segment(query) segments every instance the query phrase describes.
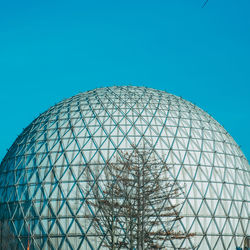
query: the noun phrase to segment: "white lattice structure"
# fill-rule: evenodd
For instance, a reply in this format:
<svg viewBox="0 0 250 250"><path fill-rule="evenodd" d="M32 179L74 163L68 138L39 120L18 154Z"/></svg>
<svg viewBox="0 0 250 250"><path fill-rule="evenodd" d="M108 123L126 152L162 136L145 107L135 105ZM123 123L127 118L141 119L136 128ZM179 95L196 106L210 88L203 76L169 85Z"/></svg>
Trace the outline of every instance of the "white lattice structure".
<svg viewBox="0 0 250 250"><path fill-rule="evenodd" d="M132 151L132 145L153 147L155 156L172 166L171 171L172 178L185 186L185 193L181 198L184 202L181 208L182 219L178 229L187 233L194 232L196 236L187 240L179 241L178 246L204 249L235 249L243 244L244 238L250 234L249 218L250 204L250 167L239 147L225 129L208 114L193 104L180 98L162 91L141 87L108 87L82 93L58 103L42 114L30 124L16 140L1 163L0 172L0 217L9 220L13 232L18 236L20 248L26 249L28 233L30 238L31 249L98 249L102 244L93 237L93 221L83 218L86 211L90 214L94 211L84 203L86 196L80 187L86 182L85 169L97 162L101 163L98 168L103 168L108 159L114 160L119 151ZM172 242L173 249L176 243Z"/></svg>

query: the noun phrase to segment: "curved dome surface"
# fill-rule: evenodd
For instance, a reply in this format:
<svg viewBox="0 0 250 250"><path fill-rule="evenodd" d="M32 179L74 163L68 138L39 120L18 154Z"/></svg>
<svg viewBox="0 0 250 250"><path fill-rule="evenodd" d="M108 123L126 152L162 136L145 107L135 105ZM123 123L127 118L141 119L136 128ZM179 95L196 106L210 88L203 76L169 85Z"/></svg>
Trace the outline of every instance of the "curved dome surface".
<svg viewBox="0 0 250 250"><path fill-rule="evenodd" d="M195 237L179 242L180 246L201 249L235 249L243 244L244 238L250 234L249 218L250 198L249 188L250 182L250 171L249 164L238 146L225 129L208 114L188 101L165 92L143 87L126 86L101 88L76 95L55 105L35 119L18 137L2 161L0 169L0 215L10 221L11 228L18 237L20 248L27 249L27 240L29 236L31 246L35 249L98 249L101 243L91 236L93 220L85 220L84 213L90 209L84 202L85 195L79 186L87 179L84 171L89 164L99 161L104 168L106 160L112 160L119 150L124 151L132 151L132 145L147 145L154 148L155 156L172 166L171 173L173 179L185 184L184 202L181 208L182 219L179 226L181 231L196 233Z"/></svg>

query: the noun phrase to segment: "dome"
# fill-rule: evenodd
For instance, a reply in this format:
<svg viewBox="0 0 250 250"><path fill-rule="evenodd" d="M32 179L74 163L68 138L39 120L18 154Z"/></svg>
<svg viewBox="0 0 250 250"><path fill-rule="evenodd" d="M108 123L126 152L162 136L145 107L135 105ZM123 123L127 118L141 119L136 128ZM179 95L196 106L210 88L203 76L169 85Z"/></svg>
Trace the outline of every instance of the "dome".
<svg viewBox="0 0 250 250"><path fill-rule="evenodd" d="M183 218L179 223L180 230L188 233L192 232L197 235L189 239L183 239L179 244L183 247L202 249L235 249L243 245L244 238L250 235L249 217L250 199L250 167L240 148L223 127L204 111L193 104L181 98L165 92L143 87L124 86L102 88L78 94L55 105L39 116L21 133L8 151L0 166L0 211L1 219L8 219L12 233L17 236L19 249L27 249L28 240L32 249L97 249L103 244L90 234L93 230L93 219L87 221L83 212L89 208L84 202L85 195L79 186L85 179L86 166L98 161L102 167L120 151L131 151L134 145L140 148L141 144L154 148L154 155L171 166L170 174L174 180L184 184L183 202L180 211Z"/></svg>

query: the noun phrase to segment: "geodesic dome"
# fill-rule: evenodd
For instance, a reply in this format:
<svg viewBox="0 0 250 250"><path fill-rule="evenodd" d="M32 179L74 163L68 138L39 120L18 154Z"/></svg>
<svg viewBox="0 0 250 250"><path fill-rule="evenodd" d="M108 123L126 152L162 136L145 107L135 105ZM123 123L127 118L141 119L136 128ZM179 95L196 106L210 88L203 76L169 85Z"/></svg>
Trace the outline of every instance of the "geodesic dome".
<svg viewBox="0 0 250 250"><path fill-rule="evenodd" d="M9 221L11 229L18 238L19 248L26 249L29 240L31 249L97 249L102 245L92 234L93 220L86 220L84 212L92 213L91 207L86 205L84 191L79 187L86 179L85 169L94 162L99 162L103 169L107 160L112 160L119 150L126 151L132 150L132 145L139 146L143 144L154 148L155 157L162 159L171 167L171 177L181 183L185 183L185 191L182 198L184 202L180 210L182 217L179 227L181 231L197 233L194 238L179 241L179 246L201 249L233 249L243 245L244 238L250 234L249 218L250 196L249 192L250 176L249 164L237 144L221 125L205 112L191 103L168 93L148 88L127 86L128 87L110 87L97 89L76 95L57 104L34 120L18 137L7 153L0 166L0 216Z"/></svg>

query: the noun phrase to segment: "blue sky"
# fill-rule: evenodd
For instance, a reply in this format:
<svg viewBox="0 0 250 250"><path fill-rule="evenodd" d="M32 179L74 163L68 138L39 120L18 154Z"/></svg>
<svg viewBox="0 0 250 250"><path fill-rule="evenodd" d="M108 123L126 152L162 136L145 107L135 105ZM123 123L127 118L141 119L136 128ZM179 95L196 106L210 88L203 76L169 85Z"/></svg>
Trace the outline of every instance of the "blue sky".
<svg viewBox="0 0 250 250"><path fill-rule="evenodd" d="M64 98L95 88L114 85L141 85L163 90L182 97L194 103L205 110L223 125L241 147L246 157L250 159L249 135L250 112L250 0L209 0L205 8L201 8L203 0L149 0L79 1L14 1L0 1L0 136L1 140L0 159L5 155L6 151L26 126L41 113Z"/></svg>

